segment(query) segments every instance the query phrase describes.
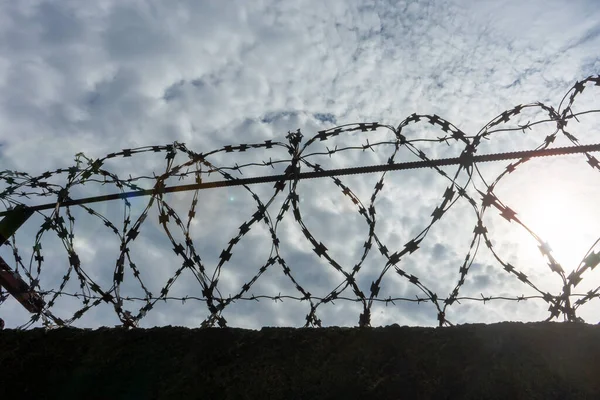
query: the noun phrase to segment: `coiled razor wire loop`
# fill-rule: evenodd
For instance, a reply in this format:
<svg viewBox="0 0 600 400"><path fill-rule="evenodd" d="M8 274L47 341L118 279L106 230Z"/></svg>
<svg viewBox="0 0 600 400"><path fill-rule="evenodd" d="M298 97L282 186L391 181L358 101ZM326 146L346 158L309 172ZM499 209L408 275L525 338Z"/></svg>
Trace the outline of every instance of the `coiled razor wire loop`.
<svg viewBox="0 0 600 400"><path fill-rule="evenodd" d="M395 127L374 122L342 125L322 131L303 143L300 130L287 134L287 142L267 140L263 143L230 145L205 153L192 152L182 143L127 149L93 160L80 153L76 155L77 166L46 172L36 178L22 172L0 171L0 179L9 186L0 193L0 199L7 210L0 215L6 215L18 206L26 206L16 198L32 196L56 196L56 202L49 205L30 207L36 211L54 208L51 217L44 215L44 222L36 235L29 269L23 265L13 236L11 246L17 268L29 281L29 286L47 300L46 306L19 329L25 328L42 318L46 327L70 325L93 307L105 302L111 304L124 326L133 327L161 300L181 301L194 300L205 302L210 315L202 322L201 327L226 326L227 322L222 314L226 307L237 300L256 300L260 299L309 301L310 307L305 326L322 326L316 312L320 305L338 300L361 302L364 307L358 322L360 327L370 326L370 313L373 302L428 302L436 308L439 326L453 324L445 318L448 307L461 300L477 301L542 299L549 305L547 321L562 315L566 321L583 321L576 313L579 307L600 295L600 287L583 294L572 293L586 271L594 269L600 262L600 252L594 251L600 240L596 241L577 268L567 276L544 242L516 217L516 213L496 196L494 189L502 179L534 157L580 153L585 156L590 167L600 171L600 162L589 152L600 151L600 144L583 146L575 136L566 130L567 124L580 115L600 112L596 110L573 113L572 107L577 96L591 85L600 86L600 76L591 76L572 86L556 109L539 102L518 106L503 112L488 123L475 135L469 136L448 121L436 115L411 115ZM392 252L375 233L376 219L375 200L382 189L387 171L429 167L448 181L448 185L427 226L400 249ZM361 258L349 274L330 254L326 246L315 238L303 221L297 188L300 179L329 177L344 195L348 196L369 227ZM401 267L402 257L417 251L433 225L442 219L448 210L459 200L468 201L477 218L468 252L459 270L459 280L446 298L441 298L416 277ZM252 218L241 225L238 233L222 251L214 274L210 278L188 232L198 201L198 191L207 187L244 186L258 206ZM502 217L523 227L537 242L552 272L559 275L563 284L562 292L557 295L542 291L523 272L503 259L492 245L483 217L488 208L495 208ZM303 234L313 247L313 251L345 277L344 282L323 298L315 297L298 283L290 266L281 255L277 233L278 226L290 209ZM69 210L76 204L103 221L120 239L120 255L116 261L112 288L102 288L83 269L73 244L75 219ZM159 212L158 220L172 244L174 253L184 261L156 297L149 291L140 276L140 270L132 260L128 246L135 240L155 201ZM345 133L374 131L388 129L396 137L393 142L367 143L358 146L327 150L329 156L354 149L371 150L384 145L394 145L394 151L385 165L325 171L319 164L310 163L310 157L324 153L307 153L311 145ZM234 248L246 234L258 223L265 223L273 241L270 256L252 279L243 285L238 294L224 298L217 287L221 270L230 259ZM534 296L497 297L460 297L459 293L482 241L504 270L540 294ZM474 155L483 139L489 139L495 132L526 131L536 124L556 124L555 130L533 151L480 155ZM41 241L43 234L51 229L57 233L69 255L69 267L58 289L42 290L39 279L43 260ZM160 176L123 179L103 168L104 161L118 157L129 157L146 152L166 152L166 171ZM268 268L275 268L276 263L296 287L299 295L246 296L251 287ZM208 159L218 153L266 151L281 147L289 151L290 159L221 167L216 166ZM424 295L415 299L402 297L382 299L377 297L384 277L392 267L398 275L418 288ZM367 206L337 176L365 172L382 172ZM356 277L373 245L387 260L377 279L372 282L368 296L357 286ZM113 183L121 190L119 194L79 200L69 198L69 189L89 181ZM122 233L107 218L86 206L86 203L122 198L126 206ZM416 144L425 141L443 142L464 147L458 159L431 160ZM184 270L191 271L201 287L201 296L172 297L168 292ZM196 190L185 223L163 198L164 194L184 190ZM287 163L284 175L242 179L234 177L227 171L239 171L250 166L271 166ZM445 135L436 139L407 139L402 133L407 126L425 122L440 129ZM58 318L51 309L60 295L82 299L83 306L68 319ZM478 167L479 162L514 159L495 180L487 185ZM524 110L537 108L547 114L547 119L527 123L516 128L500 128ZM120 295L126 264L145 293L145 297L124 297ZM151 195L149 202L139 218L131 223L129 197ZM250 189L249 184L275 182L273 195L265 203ZM195 174L196 184L167 188L164 181L176 175L181 179L191 174ZM485 189L475 188L482 198L476 200L465 191L475 174L483 178ZM274 220L269 212L270 205L285 189L286 181L290 181L289 191ZM399 148L406 148L422 160L410 163L395 163ZM63 291L72 274L78 279L82 293L67 293ZM173 220L184 233L185 243L175 241L168 224ZM565 148L550 148L559 133L575 145ZM220 173L226 181L202 183L202 174ZM48 178L67 173L67 183L63 186L47 183ZM141 179L155 179L154 188L146 191L133 182ZM136 315L123 307L124 301L143 302ZM187 154L190 160L180 165L173 165L177 151ZM450 177L440 166L457 165L456 172ZM461 186L458 182L463 173L467 175L467 183ZM0 305L9 297L0 291ZM59 213L63 206L69 223ZM341 296L350 290L355 297ZM25 188L42 190L25 192Z"/></svg>

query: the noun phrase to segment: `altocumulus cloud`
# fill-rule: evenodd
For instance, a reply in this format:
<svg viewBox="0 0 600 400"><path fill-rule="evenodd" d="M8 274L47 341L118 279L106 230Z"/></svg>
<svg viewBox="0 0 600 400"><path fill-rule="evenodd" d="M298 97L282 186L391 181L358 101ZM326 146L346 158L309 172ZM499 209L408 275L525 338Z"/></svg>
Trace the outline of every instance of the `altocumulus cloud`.
<svg viewBox="0 0 600 400"><path fill-rule="evenodd" d="M301 129L306 139L337 124L376 121L396 125L412 112L440 115L471 135L505 108L540 100L556 107L570 85L600 70L600 11L593 1L574 2L551 0L482 2L478 1L201 1L28 1L0 4L0 170L17 170L34 175L73 165L76 152L95 158L126 148L178 142L199 153L231 144L284 140L287 132ZM369 228L350 200L328 179L299 182L301 212L307 227L347 272L359 261ZM377 235L393 253L422 230L449 183L430 170L388 173L377 203ZM415 275L442 298L455 286L476 220L468 205L458 203L421 243L422 248L399 263L404 270ZM600 218L593 205L600 193L589 188L599 179L581 158L574 157L533 165L498 190L518 212L533 216L545 197L565 184L584 200L575 207L586 211L584 222ZM256 203L244 188L201 190L196 218L191 227L192 238L210 276L228 242L256 210ZM279 226L282 254L298 282L315 296L324 297L345 279L314 252L290 214ZM130 251L150 291L156 295L181 264L159 223L155 206ZM110 287L120 243L100 220L74 209L77 218L75 246L86 272L106 289ZM238 292L268 259L272 243L267 229L259 224L239 242L220 274L218 290L224 297ZM302 326L310 309L308 302L238 301L223 311L229 326L256 328L267 325ZM534 246L507 221L489 216L495 247L550 291L561 290ZM449 309L448 317L453 323L543 319L547 314L545 302L509 303L460 303ZM537 294L503 270L491 255L482 250L462 291L463 296ZM204 302L160 302L142 321L140 326L169 325L198 326L209 314ZM436 311L430 304L400 303L373 305L371 324L437 325ZM41 288L57 289L69 264L60 240L48 233L43 242L44 258ZM106 167L123 178L164 172L164 155L146 155L108 161ZM547 128L495 137L482 146L488 152L535 148L550 133ZM342 300L320 306L317 313L325 325L356 326L362 305ZM325 169L387 162L390 147L373 152L344 152L317 160ZM300 295L277 264L260 277L249 292L257 295ZM314 146L311 150L348 146L393 139L390 132L347 134ZM391 269L384 278L379 298L424 295ZM283 151L222 154L210 160L220 166L290 157ZM356 279L365 295L386 262L374 246ZM85 313L75 326L93 327L120 323L109 305L101 305ZM42 219L38 214L16 234L18 248L27 262ZM342 178L367 206L379 175L373 174ZM29 315L13 300L6 300L0 310L9 327L27 323ZM201 296L199 284L188 274L175 282L171 296ZM115 201L91 206L119 226L123 213L123 202ZM183 219L188 211L192 192L165 197ZM62 296L52 310L67 319L82 303ZM456 149L437 143L421 146L431 157L458 156ZM121 289L121 296L144 295L130 270ZM424 123L404 132L410 138L440 136ZM106 185L78 186L77 196L113 193ZM595 238L593 227L577 229L584 253ZM592 116L586 120L585 143L598 142ZM251 187L264 202L272 195L272 184ZM138 217L149 199L132 199L132 220ZM580 313L589 322L598 322L600 316L589 307ZM257 166L249 176L283 172ZM492 180L506 165L484 167ZM72 278L64 291L75 293L79 285ZM11 261L11 250L2 248L0 255ZM143 303L126 305L135 315ZM582 100L597 109L593 95ZM46 203L47 198L30 199L31 204ZM270 208L274 219L281 201ZM343 295L355 296L349 287Z"/></svg>

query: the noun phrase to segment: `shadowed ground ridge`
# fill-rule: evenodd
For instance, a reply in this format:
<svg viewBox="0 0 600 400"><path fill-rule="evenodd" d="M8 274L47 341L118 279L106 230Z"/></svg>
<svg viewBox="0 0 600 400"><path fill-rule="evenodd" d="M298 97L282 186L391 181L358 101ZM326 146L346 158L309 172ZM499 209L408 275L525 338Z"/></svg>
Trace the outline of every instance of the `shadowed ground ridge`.
<svg viewBox="0 0 600 400"><path fill-rule="evenodd" d="M95 330L68 328L0 331L0 398L66 399L370 399L600 399L600 326L575 323L504 323L490 325L472 324L438 328L388 326L375 328L263 328L259 331L235 328L190 329L179 327L165 327L146 329L102 328Z"/></svg>

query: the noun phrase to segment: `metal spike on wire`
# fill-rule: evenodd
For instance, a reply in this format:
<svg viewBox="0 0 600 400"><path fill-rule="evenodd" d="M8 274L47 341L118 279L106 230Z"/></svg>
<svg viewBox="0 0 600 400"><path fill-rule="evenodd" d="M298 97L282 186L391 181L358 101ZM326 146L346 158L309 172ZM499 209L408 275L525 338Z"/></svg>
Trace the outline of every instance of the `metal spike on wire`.
<svg viewBox="0 0 600 400"><path fill-rule="evenodd" d="M577 116L600 112L594 109L576 113L572 109L575 100L588 86L600 86L600 76L590 76L569 90L557 109L538 103L517 106L498 115L475 135L469 136L451 123L436 115L411 115L395 127L376 122L349 124L321 131L303 144L300 130L287 134L287 143L268 140L262 143L230 145L205 153L194 153L182 143L126 149L95 160L87 158L82 152L76 155L77 166L47 172L35 178L24 172L0 171L0 179L9 186L0 193L0 200L9 204L6 211L0 212L0 243L12 247L16 269L0 258L0 306L8 297L1 292L2 287L34 315L27 326L42 318L45 326L69 326L93 307L103 303L112 304L123 326L135 327L159 300L179 301L194 300L205 302L209 315L200 326L228 325L222 313L236 300L256 300L266 297L278 302L288 299L311 303L305 326L322 326L316 310L321 305L341 299L363 303L363 310L358 320L359 326L370 326L372 302L414 301L418 303L429 303L435 308L439 325L452 325L446 317L447 309L461 300L476 301L541 299L548 304L549 320L562 316L568 321L582 321L576 312L579 307L600 296L600 286L584 295L576 295L573 290L583 279L583 273L596 267L600 262L600 253L592 247L578 268L567 276L540 238L515 217L514 211L498 198L493 189L500 180L533 158L577 154L585 156L590 167L600 171L600 163L591 153L600 151L600 144L583 145L566 127L569 122L578 120ZM375 232L375 199L382 189L386 172L429 167L450 183L425 230L392 253ZM330 254L326 245L319 241L303 222L297 187L300 179L331 178L342 194L348 197L370 228L360 261L349 274ZM432 226L442 218L458 200L469 202L477 219L470 246L454 289L444 298L438 296L417 277L402 268L403 257L417 251ZM242 185L258 204L251 219L240 226L240 232L222 252L215 273L210 278L190 238L189 229L198 201L198 190ZM558 274L564 285L561 293L553 294L542 291L519 269L503 259L492 246L483 218L487 208L495 208L505 220L518 222L538 242L552 272ZM345 277L345 282L323 298L315 297L300 284L280 252L277 227L290 208L305 237L311 244L315 253ZM69 211L72 206L79 206L100 219L121 239L121 253L116 262L112 287L102 287L85 272L73 244L73 226L76 220ZM139 269L131 260L128 247L137 237L150 207L156 201L160 212L158 218L182 263L157 296L152 295L141 279ZM258 223L265 223L271 235L273 251L254 277L234 296L222 297L218 287L220 270L230 260L234 246ZM484 243L505 271L539 293L535 296L483 296L476 298L458 295L479 248ZM543 124L554 126L554 131L535 150L475 155L483 139L491 139L498 132L524 131ZM40 279L42 263L41 239L43 232L54 230L68 252L69 268L59 289L42 290ZM103 168L106 159L128 157L147 152L166 152L167 170L160 176L123 179ZM384 146L394 146L394 151L386 164L327 170L310 160L319 155L333 155L354 150L374 150ZM421 123L439 128L444 134L436 142L464 146L459 158L431 159L418 147L420 142L432 140L423 138L409 139L401 133L409 126ZM351 132L367 133L382 129L388 129L394 136L394 141L366 144L312 153L308 153L312 145ZM268 268L277 268L276 263L296 287L298 295L247 296L251 287ZM23 265L13 235L34 213L54 209L51 217L44 215L44 221L35 238L34 255L28 269ZM217 154L256 151L267 153L275 148L285 149L292 158L265 162L218 167L210 160ZM466 188L481 162L515 160L492 183L476 189L481 197L479 201L469 195ZM413 299L401 297L383 299L377 298L383 278L392 270L420 290L424 296ZM368 296L357 286L356 277L373 245L387 260L377 279L372 282ZM374 190L368 207L338 178L346 175L383 172ZM121 193L72 200L69 192L74 186L95 180L97 176L103 179L103 184L114 183ZM112 222L85 204L123 199L127 208L122 235ZM199 282L202 296L172 297L168 293L185 269L193 274ZM195 191L186 225L166 201L163 195L183 191ZM57 318L51 311L59 295L82 299L83 305L70 319ZM144 293L145 297L122 297L120 292L127 260ZM241 171L251 166L273 167L287 164L284 174L245 178L234 178L228 171ZM542 110L548 117L512 128L502 128L525 109ZM129 229L129 198L151 195L148 207ZM260 183L274 183L274 195L264 203L248 186ZM28 207L16 198L34 196L56 196L56 202ZM270 203L285 190L288 181L289 191L273 223L269 210ZM164 184L169 177L183 178L195 174L196 183L169 187ZM181 228L186 238L185 243L176 242L168 227L171 219ZM409 149L420 161L395 162L400 148ZM69 293L64 290L72 274L80 281L81 293ZM567 138L574 146L558 148L550 147L559 133ZM67 173L67 183L63 186L48 183L48 178ZM202 174L219 173L225 180L203 183ZM153 189L144 189L133 182L151 178L155 183ZM125 302L143 302L136 315L124 307ZM174 166L177 151L187 154L189 161ZM456 172L452 177L443 170L443 166L457 166ZM468 184L462 187L458 182L463 173L468 176ZM68 228L59 211L65 208L70 224ZM356 298L341 296L345 292L353 292ZM42 189L29 193L23 189Z"/></svg>

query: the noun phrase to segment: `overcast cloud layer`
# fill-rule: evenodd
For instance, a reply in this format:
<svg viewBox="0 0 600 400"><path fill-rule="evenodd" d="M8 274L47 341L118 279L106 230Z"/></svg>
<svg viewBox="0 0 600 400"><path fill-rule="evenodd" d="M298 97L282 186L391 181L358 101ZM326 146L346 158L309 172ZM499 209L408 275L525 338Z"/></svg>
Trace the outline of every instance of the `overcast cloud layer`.
<svg viewBox="0 0 600 400"><path fill-rule="evenodd" d="M0 168L36 174L74 165L77 152L94 159L127 148L178 142L199 153L238 143L285 142L286 132L301 129L306 141L320 130L352 122L377 122L396 125L412 113L437 114L472 135L499 113L518 104L541 101L556 108L565 92L577 81L600 72L600 10L594 1L364 1L96 1L2 1L0 8ZM600 174L587 166L584 157L533 161L496 189L506 204L547 232L563 259L581 258L599 235ZM425 227L449 183L433 171L389 172L377 205L377 234L393 253ZM299 183L303 220L347 272L361 256L369 228L350 200L328 179ZM415 252L399 264L444 298L456 284L476 220L468 205L457 203ZM243 188L201 190L191 236L211 276L224 248L256 210L256 204ZM279 228L282 255L298 280L315 296L324 297L342 282L344 277L313 252L290 212ZM181 264L160 224L155 205L130 251L155 296ZM537 252L535 242L490 210L487 217L495 248L547 290L557 294L562 287ZM77 209L76 247L86 271L109 289L120 243L101 221ZM310 308L307 302L238 301L223 312L229 326L252 328L264 326L303 326ZM218 290L225 296L238 292L268 259L271 249L270 234L263 223L242 239L222 273ZM450 308L448 318L454 323L544 319L549 315L544 301L496 302L463 302ZM537 294L508 273L482 248L461 296ZM373 305L371 325L438 325L433 305L400 302ZM202 301L160 303L141 321L141 326L170 325L197 326L210 314ZM69 265L61 242L50 234L43 239L44 269L39 281L45 290L57 289ZM147 154L126 159L116 158L104 165L123 178L165 172L164 154ZM538 146L554 127L549 125L524 133L500 135L485 143L480 151L493 152L529 149ZM313 160L325 169L385 163L394 146L382 147L374 152L349 152ZM342 300L318 307L323 325L356 326L362 305ZM276 264L249 291L255 295L299 295L293 285ZM312 147L313 151L394 139L392 133L384 131L346 134ZM220 165L290 158L284 149L220 155L210 161ZM356 281L366 296L386 262L374 246ZM379 298L424 295L391 270L384 279ZM92 327L119 324L111 306L104 304L85 314L74 326ZM342 179L367 206L380 175L371 173ZM16 234L19 249L27 266L35 236L43 220L37 214ZM0 306L0 315L10 328L24 324L31 316L11 298ZM571 128L584 144L600 142L595 116L591 115ZM121 200L91 206L121 227L124 206ZM198 283L189 276L175 284L172 295L201 296ZM54 313L68 319L82 304L63 295L53 309ZM441 143L421 146L431 157L459 155L460 148ZM170 195L167 200L185 220L193 193ZM590 88L578 99L579 110L600 108L599 95ZM442 132L424 124L405 131L408 138L442 136ZM116 193L116 187L90 185L78 188L80 196ZM589 323L600 321L596 299L578 312ZM140 295L139 285L128 272L120 295ZM600 286L598 270L588 274L578 293ZM251 187L265 203L272 194L273 184ZM492 181L509 163L482 167ZM138 217L149 199L132 200L132 220ZM257 166L249 176L282 172ZM14 265L11 250L3 247L0 255ZM543 223L548 209L561 216ZM49 198L33 198L25 204L45 204ZM275 219L283 196L269 210ZM73 280L64 291L75 293L79 285ZM134 315L144 303L129 306ZM565 263L568 272L576 266ZM349 287L344 294L354 297Z"/></svg>

